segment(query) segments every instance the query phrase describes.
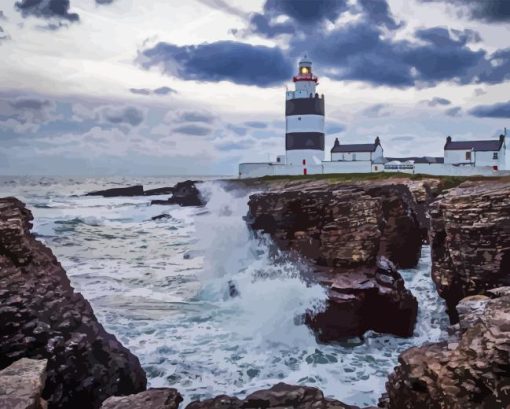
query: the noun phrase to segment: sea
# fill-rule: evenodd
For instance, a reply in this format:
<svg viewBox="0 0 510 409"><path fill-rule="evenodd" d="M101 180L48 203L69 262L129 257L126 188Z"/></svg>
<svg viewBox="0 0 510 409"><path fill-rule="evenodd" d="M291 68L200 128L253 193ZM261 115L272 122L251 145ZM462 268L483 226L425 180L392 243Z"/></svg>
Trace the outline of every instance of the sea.
<svg viewBox="0 0 510 409"><path fill-rule="evenodd" d="M221 182L209 177L191 178L205 181L198 186L208 201L206 207L151 206L149 201L169 196L104 198L82 195L86 192L115 187L143 184L146 189L173 185L190 177L115 177L93 178L61 177L0 177L0 197L14 196L25 202L34 215L33 234L51 248L67 272L73 286L89 300L99 321L139 358L151 387L176 387L187 402L223 394L240 396L282 382L319 387L328 397L359 406L374 405L384 391L387 377L397 364L398 355L407 348L443 339L446 335L447 320L443 301L438 297L430 277L430 248L424 245L418 267L400 271L410 289L419 301L419 314L414 336L406 339L368 331L364 338L334 344L320 344L301 319L307 310L319 310L324 307L325 293L321 286L309 284L301 278L304 267L282 255L275 257L269 238L256 237L248 230L244 217L247 213L248 195L225 190ZM231 297L232 286L236 288L237 296Z"/></svg>

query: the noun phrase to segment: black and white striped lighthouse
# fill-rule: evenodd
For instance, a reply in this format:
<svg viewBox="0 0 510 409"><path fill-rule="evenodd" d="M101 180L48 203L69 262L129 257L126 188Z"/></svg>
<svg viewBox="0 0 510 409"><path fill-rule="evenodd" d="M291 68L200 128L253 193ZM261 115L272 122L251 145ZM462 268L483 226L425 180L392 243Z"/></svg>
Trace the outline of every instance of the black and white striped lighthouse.
<svg viewBox="0 0 510 409"><path fill-rule="evenodd" d="M307 166L320 165L324 158L324 147L325 143L324 128L324 115L325 113L324 96L316 93L316 87L318 83L318 78L312 74L312 62L305 56L299 63L299 74L293 77L293 81L295 85L295 91L286 91L286 163L289 165L302 165L305 170Z"/></svg>

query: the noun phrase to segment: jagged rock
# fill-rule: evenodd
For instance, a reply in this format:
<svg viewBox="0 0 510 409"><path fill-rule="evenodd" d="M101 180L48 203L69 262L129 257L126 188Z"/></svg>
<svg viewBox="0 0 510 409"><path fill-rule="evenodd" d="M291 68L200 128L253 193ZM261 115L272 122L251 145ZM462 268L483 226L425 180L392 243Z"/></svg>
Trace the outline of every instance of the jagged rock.
<svg viewBox="0 0 510 409"><path fill-rule="evenodd" d="M431 223L430 238L432 250L432 277L440 295L446 301L451 321L455 323L458 319L455 307L460 300L468 295L485 294L492 288L510 285L510 183L486 182L480 183L465 183L447 193L432 204L430 209Z"/></svg>
<svg viewBox="0 0 510 409"><path fill-rule="evenodd" d="M336 400L324 398L323 393L318 389L313 387L289 385L284 383L278 383L269 389L257 391L249 395L244 399L222 395L203 401L196 401L189 404L185 409L246 409L251 408L256 409L260 408L269 409L271 408L280 409L360 409L358 407L348 405Z"/></svg>
<svg viewBox="0 0 510 409"><path fill-rule="evenodd" d="M24 358L16 361L6 368L0 371L0 408L11 409L45 409L46 403L42 398L42 392L45 384L46 374L45 372L47 363L45 359L39 360Z"/></svg>
<svg viewBox="0 0 510 409"><path fill-rule="evenodd" d="M308 313L306 321L321 341L331 341L352 336L361 336L368 328L401 336L411 336L416 322L417 308L416 298L405 288L402 278L391 262L383 261L387 258L401 266L408 267L416 265L419 257L422 243L421 232L413 209L414 201L407 186L400 184L345 184L301 183L283 189L252 195L249 202L249 214L246 220L252 229L270 234L277 246L282 249L297 253L312 262L313 278L328 288L328 299L325 311L314 315Z"/></svg>
<svg viewBox="0 0 510 409"><path fill-rule="evenodd" d="M155 221L160 220L171 219L172 217L171 215L167 214L163 213L165 214L162 214L151 217L151 220Z"/></svg>
<svg viewBox="0 0 510 409"><path fill-rule="evenodd" d="M316 279L328 289L328 298L326 307L323 312L315 313L309 312L306 317L306 322L315 332L319 341L328 342L348 337L361 336L368 330L394 334L398 336L407 337L412 336L416 320L418 306L416 298L405 288L403 279L389 260L381 259L375 271L371 270L347 272L340 274L331 273L327 274L320 273Z"/></svg>
<svg viewBox="0 0 510 409"><path fill-rule="evenodd" d="M111 397L104 401L100 409L177 409L180 403L183 399L177 390L170 388L154 388L137 394L125 396L117 396Z"/></svg>
<svg viewBox="0 0 510 409"><path fill-rule="evenodd" d="M420 346L406 350L399 358L399 364L386 384L387 394L380 402L380 406L389 409L401 409L405 408L422 409L490 409L510 407L510 322L510 295L504 295L493 300L487 297L469 298L458 305L464 312L459 312L460 320L458 331L448 341Z"/></svg>
<svg viewBox="0 0 510 409"><path fill-rule="evenodd" d="M146 190L144 192L145 197L146 196L157 195L172 194L174 191L174 187L160 187L162 188L158 188Z"/></svg>
<svg viewBox="0 0 510 409"><path fill-rule="evenodd" d="M90 192L84 196L92 196L113 197L123 197L140 196L144 196L144 189L142 185L134 185L134 186L115 188Z"/></svg>
<svg viewBox="0 0 510 409"><path fill-rule="evenodd" d="M49 248L38 242L30 232L32 215L19 200L12 198L2 198L0 205L0 368L4 368L23 357L48 360L46 383L43 396L48 402L50 408L98 408L103 400L110 396L135 393L145 390L146 378L138 360L98 323L90 305L80 294L74 291L65 272Z"/></svg>
<svg viewBox="0 0 510 409"><path fill-rule="evenodd" d="M420 228L413 208L414 202L408 187L402 184L320 184L304 183L274 192L271 191L250 196L248 222L252 229L269 233L280 248L294 250L321 266L338 267L353 267L375 265L377 256L384 256L400 267L415 267L419 258L422 244Z"/></svg>
<svg viewBox="0 0 510 409"><path fill-rule="evenodd" d="M152 200L151 203L153 205L168 205L177 204L181 206L202 206L206 204L205 200L200 193L196 186L197 181L189 181L181 182L177 183L174 187L172 196L168 199L164 200Z"/></svg>

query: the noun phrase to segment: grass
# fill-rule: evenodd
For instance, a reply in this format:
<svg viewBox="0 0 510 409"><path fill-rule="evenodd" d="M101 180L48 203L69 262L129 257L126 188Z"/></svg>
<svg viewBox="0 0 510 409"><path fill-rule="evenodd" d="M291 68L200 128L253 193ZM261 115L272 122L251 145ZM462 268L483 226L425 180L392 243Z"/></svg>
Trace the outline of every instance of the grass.
<svg viewBox="0 0 510 409"><path fill-rule="evenodd" d="M258 178L238 179L237 182L246 186L254 186L282 182L323 180L330 183L372 181L394 179L419 180L428 179L435 179L441 181L440 191L453 188L466 181L480 181L493 180L510 181L510 177L495 177L473 176L434 176L423 174L409 174L398 172L378 172L376 173L348 173L328 174L306 175L298 175L292 176L288 175L276 176L266 176Z"/></svg>

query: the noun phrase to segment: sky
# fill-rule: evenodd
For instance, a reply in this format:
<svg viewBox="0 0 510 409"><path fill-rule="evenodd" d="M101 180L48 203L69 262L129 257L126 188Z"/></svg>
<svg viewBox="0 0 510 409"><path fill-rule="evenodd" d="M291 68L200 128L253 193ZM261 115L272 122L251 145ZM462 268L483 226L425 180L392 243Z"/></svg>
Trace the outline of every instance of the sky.
<svg viewBox="0 0 510 409"><path fill-rule="evenodd" d="M284 153L284 107L286 87L291 87L298 60L306 54L313 60L313 71L319 78L318 91L326 96L326 160L335 137L343 143L369 143L379 136L386 156L442 156L446 136L458 140L495 138L510 126L510 0L66 0L0 0L0 175L235 175L239 162L266 161Z"/></svg>

